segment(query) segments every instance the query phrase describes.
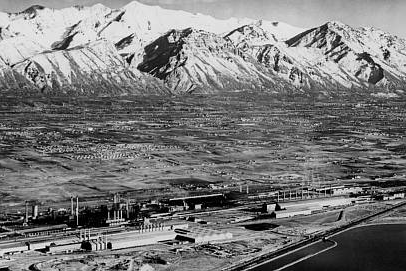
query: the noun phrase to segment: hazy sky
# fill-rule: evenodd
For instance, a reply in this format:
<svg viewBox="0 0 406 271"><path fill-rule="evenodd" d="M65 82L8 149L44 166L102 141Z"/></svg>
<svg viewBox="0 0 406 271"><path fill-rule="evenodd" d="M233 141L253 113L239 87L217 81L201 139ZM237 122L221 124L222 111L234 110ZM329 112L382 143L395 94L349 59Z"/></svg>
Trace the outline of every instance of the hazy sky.
<svg viewBox="0 0 406 271"><path fill-rule="evenodd" d="M312 27L320 25L329 20L338 20L353 26L373 26L406 38L406 0L139 0L139 2L154 5L159 5L166 8L177 9L182 9L187 11L205 13L219 18L238 17L245 17L269 20L282 21L296 26L307 27ZM57 8L75 5L91 5L96 3L100 3L115 8L123 6L131 0L0 0L0 9L4 11L20 11L34 4L39 4L44 6Z"/></svg>

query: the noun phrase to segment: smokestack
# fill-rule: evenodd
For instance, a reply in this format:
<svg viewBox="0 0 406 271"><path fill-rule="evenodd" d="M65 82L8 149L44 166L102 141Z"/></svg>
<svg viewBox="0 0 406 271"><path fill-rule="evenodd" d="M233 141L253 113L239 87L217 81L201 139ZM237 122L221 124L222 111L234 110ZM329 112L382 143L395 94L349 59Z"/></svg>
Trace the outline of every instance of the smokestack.
<svg viewBox="0 0 406 271"><path fill-rule="evenodd" d="M76 200L76 223L78 227L79 225L79 200L77 195Z"/></svg>
<svg viewBox="0 0 406 271"><path fill-rule="evenodd" d="M33 219L37 219L38 215L38 205L33 205L32 208L32 215Z"/></svg>
<svg viewBox="0 0 406 271"><path fill-rule="evenodd" d="M74 207L73 196L71 196L71 215L74 216Z"/></svg>
<svg viewBox="0 0 406 271"><path fill-rule="evenodd" d="M28 201L25 201L25 223L28 223Z"/></svg>
<svg viewBox="0 0 406 271"><path fill-rule="evenodd" d="M126 206L126 215L128 221L130 218L129 202L129 199L127 199Z"/></svg>
<svg viewBox="0 0 406 271"><path fill-rule="evenodd" d="M246 193L249 194L249 186L247 184Z"/></svg>

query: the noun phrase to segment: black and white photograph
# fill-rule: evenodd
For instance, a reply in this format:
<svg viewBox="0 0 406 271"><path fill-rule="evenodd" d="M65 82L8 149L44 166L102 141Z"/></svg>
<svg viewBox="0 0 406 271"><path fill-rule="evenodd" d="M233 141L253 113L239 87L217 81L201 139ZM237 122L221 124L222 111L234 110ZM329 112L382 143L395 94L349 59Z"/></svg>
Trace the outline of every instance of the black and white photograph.
<svg viewBox="0 0 406 271"><path fill-rule="evenodd" d="M0 271L405 271L406 266L406 0L0 0Z"/></svg>

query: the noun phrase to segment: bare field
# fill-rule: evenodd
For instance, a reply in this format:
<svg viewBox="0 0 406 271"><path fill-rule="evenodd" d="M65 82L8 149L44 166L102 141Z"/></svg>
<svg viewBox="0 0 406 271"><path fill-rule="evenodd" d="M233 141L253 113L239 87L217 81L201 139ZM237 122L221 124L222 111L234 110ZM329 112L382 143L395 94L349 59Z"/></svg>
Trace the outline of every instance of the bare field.
<svg viewBox="0 0 406 271"><path fill-rule="evenodd" d="M405 102L382 100L355 101L343 98L325 101L301 98L279 98L265 94L241 93L217 95L173 97L73 98L38 98L2 97L0 104L0 206L20 205L25 200L33 200L43 204L66 201L72 194L95 200L117 191L126 191L140 197L166 196L212 191L214 185L218 189L237 189L240 184L264 185L268 187L291 186L319 183L376 182L389 181L403 186L406 172Z"/></svg>

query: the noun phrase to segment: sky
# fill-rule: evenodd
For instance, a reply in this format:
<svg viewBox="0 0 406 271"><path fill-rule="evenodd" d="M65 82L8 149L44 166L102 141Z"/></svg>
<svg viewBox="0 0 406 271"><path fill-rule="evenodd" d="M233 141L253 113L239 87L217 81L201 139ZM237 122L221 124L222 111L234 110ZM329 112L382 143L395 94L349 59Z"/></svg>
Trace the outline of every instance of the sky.
<svg viewBox="0 0 406 271"><path fill-rule="evenodd" d="M151 5L159 5L165 8L186 10L190 12L207 14L215 17L224 19L231 17L244 17L274 21L281 21L295 26L307 28L318 26L328 21L337 20L355 27L360 26L372 26L402 37L406 39L406 0L140 0L138 1ZM0 0L0 10L10 12L20 11L35 4L56 8L66 7L74 5L91 5L96 3L100 3L113 8L119 8L132 0Z"/></svg>

